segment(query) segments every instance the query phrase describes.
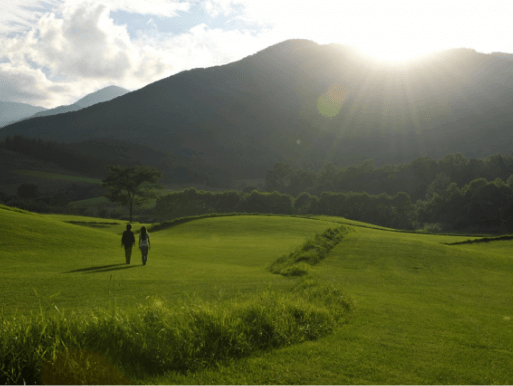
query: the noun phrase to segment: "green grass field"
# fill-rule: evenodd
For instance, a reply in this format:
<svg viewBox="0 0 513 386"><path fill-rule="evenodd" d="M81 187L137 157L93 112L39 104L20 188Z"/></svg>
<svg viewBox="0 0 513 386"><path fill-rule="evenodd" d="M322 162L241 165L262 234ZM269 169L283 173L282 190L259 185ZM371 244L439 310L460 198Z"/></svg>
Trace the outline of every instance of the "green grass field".
<svg viewBox="0 0 513 386"><path fill-rule="evenodd" d="M126 224L120 221L64 215L39 215L0 207L1 259L3 266L0 276L0 295L6 320L16 314L71 312L88 313L111 308L114 303L119 310L137 310L137 305L160 300L169 306L178 305L187 297L211 304L220 304L267 291L289 291L300 279L271 274L267 267L282 255L289 253L317 233L342 224L348 231L327 257L309 271L308 278L341 289L352 298L354 307L347 322L337 327L333 333L310 341L257 351L248 356L223 360L214 365L189 371L168 371L142 378L131 378L129 382L175 384L512 384L513 377L513 241L450 245L445 243L469 240L469 236L454 236L402 233L338 218L322 217L311 219L282 216L237 216L204 218L151 233L152 246L147 266L141 266L139 252L135 250L131 265L125 265L119 238ZM143 224L133 224L136 231Z"/></svg>

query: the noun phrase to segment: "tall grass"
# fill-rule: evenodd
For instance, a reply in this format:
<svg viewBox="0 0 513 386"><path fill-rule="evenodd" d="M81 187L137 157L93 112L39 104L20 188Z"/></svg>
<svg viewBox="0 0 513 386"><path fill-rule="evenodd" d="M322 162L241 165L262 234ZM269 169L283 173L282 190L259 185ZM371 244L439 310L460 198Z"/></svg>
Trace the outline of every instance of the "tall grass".
<svg viewBox="0 0 513 386"><path fill-rule="evenodd" d="M348 232L347 228L342 226L334 229L330 228L321 234L316 234L314 238L308 240L288 255L284 255L278 259L269 266L269 270L273 273L285 276L301 276L307 274L312 266L317 264L326 257L329 252L342 240L344 234Z"/></svg>
<svg viewBox="0 0 513 386"><path fill-rule="evenodd" d="M167 307L164 302L155 298L149 299L148 304L131 311L123 311L113 306L111 310L86 314L72 313L68 315L58 309L52 314L44 312L28 317L2 317L0 336L0 383L17 384L23 383L70 384L126 384L131 379L138 379L172 370L185 372L210 366L224 360L245 357L255 352L315 339L330 333L345 320L352 306L351 300L336 288L303 280L290 292L277 292L268 290L256 295L218 303L206 303L190 299L172 307Z"/></svg>

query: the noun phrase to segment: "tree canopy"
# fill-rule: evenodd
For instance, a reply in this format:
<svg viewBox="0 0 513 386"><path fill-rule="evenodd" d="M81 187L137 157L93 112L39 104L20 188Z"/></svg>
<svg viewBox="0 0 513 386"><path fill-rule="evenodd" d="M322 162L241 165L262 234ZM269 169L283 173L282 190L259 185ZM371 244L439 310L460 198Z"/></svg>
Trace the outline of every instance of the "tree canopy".
<svg viewBox="0 0 513 386"><path fill-rule="evenodd" d="M129 209L129 214L130 222L132 222L134 207L139 207L151 198L155 197L155 189L159 187L158 181L162 178L162 172L156 169L149 167L137 166L127 167L116 165L112 165L108 167L108 177L102 181L103 186L107 189L106 198L113 202L116 202Z"/></svg>

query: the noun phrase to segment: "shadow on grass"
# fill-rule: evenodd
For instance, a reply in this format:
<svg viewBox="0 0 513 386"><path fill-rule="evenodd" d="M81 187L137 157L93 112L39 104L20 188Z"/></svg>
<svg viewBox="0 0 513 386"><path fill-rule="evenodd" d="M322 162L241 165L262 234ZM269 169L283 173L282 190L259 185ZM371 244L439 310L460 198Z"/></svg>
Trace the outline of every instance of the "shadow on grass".
<svg viewBox="0 0 513 386"><path fill-rule="evenodd" d="M110 271L126 269L140 266L142 265L128 265L125 263L122 263L118 264L114 264L84 268L65 272L66 273L75 273L79 272L86 273L95 273L106 272Z"/></svg>

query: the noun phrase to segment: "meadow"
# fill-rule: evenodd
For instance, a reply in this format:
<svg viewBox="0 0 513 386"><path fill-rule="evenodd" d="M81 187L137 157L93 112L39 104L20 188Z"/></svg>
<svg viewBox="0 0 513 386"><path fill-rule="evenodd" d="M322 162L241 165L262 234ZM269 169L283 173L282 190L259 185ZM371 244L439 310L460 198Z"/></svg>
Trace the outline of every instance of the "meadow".
<svg viewBox="0 0 513 386"><path fill-rule="evenodd" d="M232 384L512 384L513 380L513 279L513 240L448 245L478 237L406 233L335 217L319 216L308 218L284 216L249 215L202 218L151 232L152 247L147 265L142 267L137 249L130 265L125 264L120 241L125 222L68 215L40 215L0 206L1 258L0 288L4 334L0 346L4 361L2 371L7 372L6 361L15 357L16 337L30 345L34 341L47 351L46 360L20 358L19 362L35 364L17 383L33 377L47 383L72 382L94 383L92 363L103 363L103 373L119 374L118 378L98 378L96 383ZM319 249L315 241L329 229L342 229L341 239L329 246L325 254L297 276L271 273L271 267L288 256L307 263L298 251ZM57 374L56 364L63 363L83 378L41 378L42 374ZM148 224L134 224L135 231ZM103 345L114 337L120 340ZM12 340L5 338L8 329Z"/></svg>

